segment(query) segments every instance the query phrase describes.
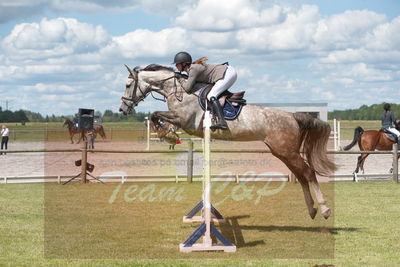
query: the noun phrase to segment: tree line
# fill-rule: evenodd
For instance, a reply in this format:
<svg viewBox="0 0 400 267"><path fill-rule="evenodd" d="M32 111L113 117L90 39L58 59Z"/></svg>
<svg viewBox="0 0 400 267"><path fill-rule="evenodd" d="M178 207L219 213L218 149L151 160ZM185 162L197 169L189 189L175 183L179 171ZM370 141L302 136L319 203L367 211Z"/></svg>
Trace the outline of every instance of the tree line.
<svg viewBox="0 0 400 267"><path fill-rule="evenodd" d="M26 122L63 122L65 118L72 118L78 114L57 116L55 115L48 115L44 116L39 113L26 110L21 110L15 111L5 110L3 111L0 105L0 123L5 122L21 123ZM150 116L150 113L137 112L133 111L131 115L124 115L118 112L116 113L110 110L105 110L103 114L101 111L95 111L95 116L100 118L104 122L137 121L144 121L146 116Z"/></svg>
<svg viewBox="0 0 400 267"><path fill-rule="evenodd" d="M2 110L2 107L0 107L0 122L25 122L30 121L23 110L21 110L13 112L9 110Z"/></svg>
<svg viewBox="0 0 400 267"><path fill-rule="evenodd" d="M334 119L334 118L346 120L380 120L383 113L383 107L385 103L375 104L369 106L363 105L357 109L335 110L331 112L328 112L328 119ZM397 119L400 119L400 105L390 103L391 107L391 110L394 114Z"/></svg>
<svg viewBox="0 0 400 267"><path fill-rule="evenodd" d="M337 110L328 113L328 119L334 119L334 118L346 120L380 120L383 110L383 106L385 103L375 104L369 106L365 105L355 109ZM53 114L44 116L39 113L26 110L11 111L7 110L3 111L0 105L0 122L51 122L61 122L66 118L71 118L76 115L67 115L57 116ZM129 115L124 115L119 112L114 112L111 110L105 110L103 113L99 111L95 111L95 116L100 117L103 122L137 121L143 122L146 117L150 116L150 113L137 112L133 111L133 113ZM396 118L400 119L400 105L392 103L391 105L391 109Z"/></svg>

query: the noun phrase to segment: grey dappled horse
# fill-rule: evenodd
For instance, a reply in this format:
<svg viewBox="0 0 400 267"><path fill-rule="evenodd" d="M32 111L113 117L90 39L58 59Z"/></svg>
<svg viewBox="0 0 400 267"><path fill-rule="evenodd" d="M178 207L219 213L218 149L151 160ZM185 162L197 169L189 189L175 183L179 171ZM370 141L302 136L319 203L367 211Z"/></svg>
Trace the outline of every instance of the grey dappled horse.
<svg viewBox="0 0 400 267"><path fill-rule="evenodd" d="M291 113L263 106L247 104L243 108L239 116L234 120L226 121L230 130L218 130L211 133L211 138L235 141L262 141L268 146L274 156L280 159L296 176L302 187L309 214L312 219L316 216L317 210L314 206L314 202L309 187L310 182L320 207L322 215L327 219L331 212L327 205L316 178L316 173L322 175L329 175L337 167L326 155L327 144L331 129L327 123L306 114ZM130 113L135 106L149 95L155 92L163 96L167 103L169 111L157 111L153 113L153 120L160 119L172 123L192 135L203 137L203 130L202 123L204 112L199 106L197 93L187 94L180 85L180 80L185 79L183 75L174 72L173 69L153 64L143 69L127 67L129 74L120 110L125 114ZM305 154L305 159L301 156L300 151Z"/></svg>

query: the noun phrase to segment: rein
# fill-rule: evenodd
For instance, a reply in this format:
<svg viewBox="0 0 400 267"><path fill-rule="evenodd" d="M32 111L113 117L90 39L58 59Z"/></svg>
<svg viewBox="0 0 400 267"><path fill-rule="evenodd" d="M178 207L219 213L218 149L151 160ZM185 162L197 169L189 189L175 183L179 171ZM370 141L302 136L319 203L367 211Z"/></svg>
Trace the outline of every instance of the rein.
<svg viewBox="0 0 400 267"><path fill-rule="evenodd" d="M130 76L131 76L135 83L133 91L130 97L121 96L122 103L123 101L128 107L129 105L124 101L129 101L134 102L134 98L135 98L137 94L136 93L138 89L140 91L142 95L140 99L134 104L137 105L140 101L144 101L144 99L149 95L144 93L139 85L138 79L139 78L135 79L133 73L131 72ZM134 71L137 75L139 72L135 70ZM138 75L135 76L138 77Z"/></svg>
<svg viewBox="0 0 400 267"><path fill-rule="evenodd" d="M145 101L143 100L150 94L154 99L159 101L166 102L166 99L169 95L166 97L165 95L163 99L157 97L153 95L153 90L149 90L149 92L145 94L144 91L148 91L146 90L152 86L150 85L143 91L139 84L138 80L138 76L139 72L140 71L134 70L135 74L131 73L130 77L131 76L135 83L133 91L130 97L121 96L121 100L128 106L130 106L124 101L130 101L134 102L136 101L134 101L137 95L137 91L139 90L141 94L141 96L136 102L135 105L141 101ZM183 88L181 84L181 90L179 96L178 93L178 87L176 83L177 78L176 78L175 74L159 81L160 85L160 90L164 90L164 83L170 79L174 79L174 84L175 88L174 92L170 94L170 95L174 94L177 100L181 102L183 99ZM135 79L135 75L137 78Z"/></svg>

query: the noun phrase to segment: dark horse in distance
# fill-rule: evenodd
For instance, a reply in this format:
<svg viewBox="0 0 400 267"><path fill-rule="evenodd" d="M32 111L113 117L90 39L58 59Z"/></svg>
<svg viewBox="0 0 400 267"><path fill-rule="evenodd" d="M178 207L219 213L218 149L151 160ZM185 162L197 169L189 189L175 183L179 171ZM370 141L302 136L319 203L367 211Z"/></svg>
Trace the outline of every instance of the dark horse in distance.
<svg viewBox="0 0 400 267"><path fill-rule="evenodd" d="M67 126L70 136L71 142L73 145L73 138L75 134L80 134L80 137L77 143L80 143L81 140L86 140L86 131L77 129L77 128L74 124L70 119L66 118L64 121L63 126ZM106 139L106 135L103 126L98 124L94 124L93 127L95 135L100 134L100 136L103 138L101 139Z"/></svg>

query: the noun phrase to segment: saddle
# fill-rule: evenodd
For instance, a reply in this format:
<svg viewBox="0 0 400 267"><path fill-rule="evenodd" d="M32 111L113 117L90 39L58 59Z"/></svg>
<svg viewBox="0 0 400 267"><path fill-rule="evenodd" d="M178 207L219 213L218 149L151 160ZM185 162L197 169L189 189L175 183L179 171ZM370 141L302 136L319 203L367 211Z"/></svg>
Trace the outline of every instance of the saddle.
<svg viewBox="0 0 400 267"><path fill-rule="evenodd" d="M242 91L235 93L233 93L227 90L218 97L218 101L223 109L225 119L232 120L236 118L240 114L242 107L246 104L246 100L243 98L246 91ZM206 106L206 101L208 101L207 106L209 110L212 104L207 100L207 96L214 84L208 84L200 88L199 99L199 104L204 111Z"/></svg>
<svg viewBox="0 0 400 267"><path fill-rule="evenodd" d="M388 139L393 142L396 143L398 142L398 139L396 135L391 132L387 129L386 128L382 128L378 131L381 132L383 132Z"/></svg>

